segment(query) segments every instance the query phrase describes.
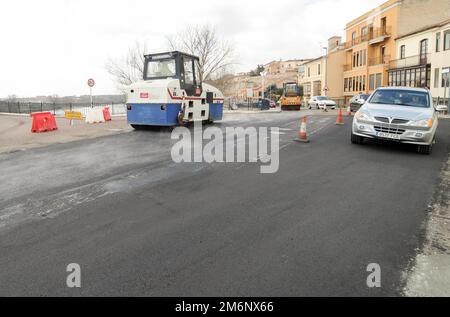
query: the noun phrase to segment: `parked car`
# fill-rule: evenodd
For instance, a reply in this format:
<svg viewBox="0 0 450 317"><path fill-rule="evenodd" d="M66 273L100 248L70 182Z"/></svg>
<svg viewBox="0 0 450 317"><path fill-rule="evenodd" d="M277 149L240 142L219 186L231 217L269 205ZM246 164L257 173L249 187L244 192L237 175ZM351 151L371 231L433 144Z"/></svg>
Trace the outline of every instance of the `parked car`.
<svg viewBox="0 0 450 317"><path fill-rule="evenodd" d="M328 109L335 109L336 107L336 103L327 97L325 96L314 96L309 100L308 105L309 109L311 109L314 107L317 109L324 109L326 106L327 108Z"/></svg>
<svg viewBox="0 0 450 317"><path fill-rule="evenodd" d="M430 154L435 140L435 135L438 124L438 118L437 113L432 103L432 98L428 89L422 88L394 87L379 88L371 95L367 101L356 113L353 120L351 138L351 142L355 144L362 144L365 139L385 139L403 143L416 144L418 153Z"/></svg>
<svg viewBox="0 0 450 317"><path fill-rule="evenodd" d="M446 105L436 105L436 111L444 113L448 112L448 106Z"/></svg>
<svg viewBox="0 0 450 317"><path fill-rule="evenodd" d="M361 106L366 102L370 95L368 94L357 94L352 97L349 102L350 102L350 107L352 112L354 112L358 111Z"/></svg>
<svg viewBox="0 0 450 317"><path fill-rule="evenodd" d="M269 110L270 108L270 106L271 100L267 99L259 99L258 103L257 104L257 108L261 110Z"/></svg>

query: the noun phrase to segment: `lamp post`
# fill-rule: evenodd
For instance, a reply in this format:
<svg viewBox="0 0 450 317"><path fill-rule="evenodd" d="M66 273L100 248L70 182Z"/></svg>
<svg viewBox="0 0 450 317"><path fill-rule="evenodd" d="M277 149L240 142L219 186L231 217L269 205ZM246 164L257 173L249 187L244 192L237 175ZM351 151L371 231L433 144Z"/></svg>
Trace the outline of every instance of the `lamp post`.
<svg viewBox="0 0 450 317"><path fill-rule="evenodd" d="M260 74L262 78L262 95L261 93L262 98L260 99L264 99L264 91L265 81L265 77L267 73L268 72L264 71L260 73Z"/></svg>
<svg viewBox="0 0 450 317"><path fill-rule="evenodd" d="M322 50L323 48L326 52L325 59L325 86L324 90L325 92L325 96L327 96L328 88L328 83L327 79L328 73L327 69L328 65L328 47L323 47Z"/></svg>

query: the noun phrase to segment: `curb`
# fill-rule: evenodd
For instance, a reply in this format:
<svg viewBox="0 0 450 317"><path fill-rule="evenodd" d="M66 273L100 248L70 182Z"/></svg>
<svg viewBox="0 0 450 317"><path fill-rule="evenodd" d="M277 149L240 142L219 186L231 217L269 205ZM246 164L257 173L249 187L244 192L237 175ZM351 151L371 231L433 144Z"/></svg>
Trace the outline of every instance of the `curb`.
<svg viewBox="0 0 450 317"><path fill-rule="evenodd" d="M4 116L17 117L30 117L30 114L20 113L8 113L0 112L0 116Z"/></svg>

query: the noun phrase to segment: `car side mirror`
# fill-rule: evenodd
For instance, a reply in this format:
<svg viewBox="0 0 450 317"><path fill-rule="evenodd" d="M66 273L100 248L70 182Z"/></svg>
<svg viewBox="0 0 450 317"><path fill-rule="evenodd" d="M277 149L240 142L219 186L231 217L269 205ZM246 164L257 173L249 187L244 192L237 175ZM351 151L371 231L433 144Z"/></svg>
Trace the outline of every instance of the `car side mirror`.
<svg viewBox="0 0 450 317"><path fill-rule="evenodd" d="M357 102L358 104L363 105L365 102L365 100L363 99L358 99Z"/></svg>

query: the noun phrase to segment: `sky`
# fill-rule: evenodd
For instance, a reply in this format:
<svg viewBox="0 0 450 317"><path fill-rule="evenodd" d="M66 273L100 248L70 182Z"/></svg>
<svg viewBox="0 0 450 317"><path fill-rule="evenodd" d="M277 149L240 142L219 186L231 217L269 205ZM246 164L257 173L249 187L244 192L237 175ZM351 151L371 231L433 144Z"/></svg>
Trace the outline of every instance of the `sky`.
<svg viewBox="0 0 450 317"><path fill-rule="evenodd" d="M146 43L150 54L168 50L166 36L182 31L186 25L200 25L207 24L215 26L220 37L234 44L234 72L248 71L273 60L317 57L325 52L320 48L326 45L327 39L335 35L345 36L344 30L346 23L384 2L385 0L181 0L160 1L137 0L1 0L0 37L1 41L0 58L0 98L14 94L20 97L27 97L56 94L63 96L90 94L87 79L92 78L96 81L93 94L114 94L118 92L113 80L104 68L108 58L122 58L136 42Z"/></svg>

